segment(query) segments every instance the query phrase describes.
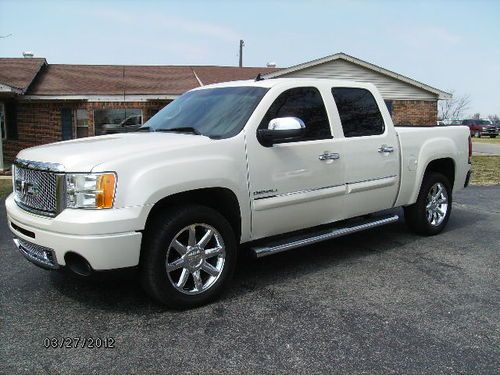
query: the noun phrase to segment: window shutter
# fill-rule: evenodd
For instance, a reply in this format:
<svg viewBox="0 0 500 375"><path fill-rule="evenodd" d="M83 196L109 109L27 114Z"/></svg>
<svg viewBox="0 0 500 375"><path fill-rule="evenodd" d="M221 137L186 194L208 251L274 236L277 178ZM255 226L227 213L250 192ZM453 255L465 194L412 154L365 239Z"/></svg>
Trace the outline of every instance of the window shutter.
<svg viewBox="0 0 500 375"><path fill-rule="evenodd" d="M72 135L72 112L71 108L62 108L61 111L61 124L62 140L69 140L73 138Z"/></svg>
<svg viewBox="0 0 500 375"><path fill-rule="evenodd" d="M393 111L393 104L392 100L385 100L385 103L390 114L392 117Z"/></svg>
<svg viewBox="0 0 500 375"><path fill-rule="evenodd" d="M14 101L10 101L5 103L5 116L7 135L7 139L14 140L18 139L17 116L17 103Z"/></svg>

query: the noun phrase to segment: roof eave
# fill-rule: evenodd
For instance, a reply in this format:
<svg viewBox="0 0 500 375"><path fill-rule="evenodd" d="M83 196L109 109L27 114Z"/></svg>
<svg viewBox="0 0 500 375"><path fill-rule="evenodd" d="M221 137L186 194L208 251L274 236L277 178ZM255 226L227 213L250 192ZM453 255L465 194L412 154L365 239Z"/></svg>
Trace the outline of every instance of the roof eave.
<svg viewBox="0 0 500 375"><path fill-rule="evenodd" d="M1 83L0 84L0 93L4 93L10 94L21 95L24 93L23 90L12 86Z"/></svg>

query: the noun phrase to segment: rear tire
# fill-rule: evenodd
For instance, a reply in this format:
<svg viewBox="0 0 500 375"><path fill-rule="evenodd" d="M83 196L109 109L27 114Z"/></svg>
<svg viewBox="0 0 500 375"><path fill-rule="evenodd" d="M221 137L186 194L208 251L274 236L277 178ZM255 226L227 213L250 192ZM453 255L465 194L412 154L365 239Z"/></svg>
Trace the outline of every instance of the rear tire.
<svg viewBox="0 0 500 375"><path fill-rule="evenodd" d="M424 177L416 203L410 206L404 208L406 223L411 230L418 234L427 236L439 234L445 227L449 219L451 213L452 201L452 193L451 184L445 176L436 172L428 172Z"/></svg>
<svg viewBox="0 0 500 375"><path fill-rule="evenodd" d="M228 285L235 269L237 258L237 245L232 228L226 219L216 211L205 206L193 205L192 206L167 208L168 214L158 214L151 219L144 233L141 254L140 271L143 288L149 295L162 304L174 309L184 309L204 305L218 297Z"/></svg>

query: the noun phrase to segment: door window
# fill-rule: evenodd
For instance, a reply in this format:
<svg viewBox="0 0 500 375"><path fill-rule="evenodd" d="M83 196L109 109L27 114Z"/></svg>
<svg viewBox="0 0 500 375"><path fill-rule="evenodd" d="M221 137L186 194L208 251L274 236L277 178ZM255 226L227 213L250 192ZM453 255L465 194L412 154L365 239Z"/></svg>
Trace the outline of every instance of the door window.
<svg viewBox="0 0 500 375"><path fill-rule="evenodd" d="M371 92L365 89L355 88L333 88L332 92L340 117L345 138L346 137L354 137L376 135L384 133L385 127L383 119L378 106Z"/></svg>
<svg viewBox="0 0 500 375"><path fill-rule="evenodd" d="M332 138L330 126L326 110L320 93L315 87L302 87L287 90L280 94L271 106L264 117L259 126L260 130L267 128L269 123L272 119L284 117L295 117L299 118L304 122L306 129L303 138L299 141L326 139Z"/></svg>

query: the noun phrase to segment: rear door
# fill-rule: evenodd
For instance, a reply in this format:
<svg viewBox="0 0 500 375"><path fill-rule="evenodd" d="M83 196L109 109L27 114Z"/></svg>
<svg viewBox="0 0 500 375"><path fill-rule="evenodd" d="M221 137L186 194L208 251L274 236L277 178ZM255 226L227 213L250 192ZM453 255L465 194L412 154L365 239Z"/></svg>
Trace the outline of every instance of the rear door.
<svg viewBox="0 0 500 375"><path fill-rule="evenodd" d="M384 125L391 122L384 102L379 95L374 96L369 89L360 87L333 87L331 92L337 107L343 133L342 155L345 165L345 171L346 193L345 208L346 217L353 217L392 207L396 199L399 187L399 144L394 127ZM376 97L380 98L378 103ZM382 113L379 108L383 108Z"/></svg>

